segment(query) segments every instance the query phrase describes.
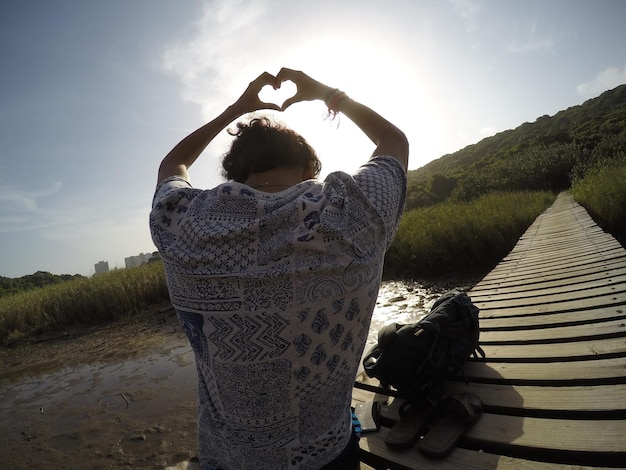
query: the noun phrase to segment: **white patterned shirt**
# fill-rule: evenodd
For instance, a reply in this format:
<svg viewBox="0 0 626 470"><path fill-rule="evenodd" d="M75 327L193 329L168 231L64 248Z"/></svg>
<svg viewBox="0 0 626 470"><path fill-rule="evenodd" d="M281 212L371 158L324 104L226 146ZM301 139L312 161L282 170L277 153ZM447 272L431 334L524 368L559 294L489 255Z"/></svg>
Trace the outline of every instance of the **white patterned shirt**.
<svg viewBox="0 0 626 470"><path fill-rule="evenodd" d="M353 175L341 172L332 173L323 181L308 180L279 193L264 193L241 183L227 182L209 190L194 189L181 177L171 177L158 184L150 217L151 236L163 259L171 301L194 349L199 379L199 450L202 468L233 470L317 469L336 458L347 445L351 434L350 402L353 384L367 335L381 280L383 257L395 234L403 208L406 189L406 173L395 158L384 156L371 159Z"/></svg>

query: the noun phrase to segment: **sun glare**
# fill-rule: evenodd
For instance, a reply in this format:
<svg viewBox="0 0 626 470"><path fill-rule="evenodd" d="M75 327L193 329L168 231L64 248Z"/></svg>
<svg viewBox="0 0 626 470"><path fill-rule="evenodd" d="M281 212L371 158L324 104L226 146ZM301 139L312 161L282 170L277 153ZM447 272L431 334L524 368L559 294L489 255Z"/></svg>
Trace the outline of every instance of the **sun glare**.
<svg viewBox="0 0 626 470"><path fill-rule="evenodd" d="M376 44L368 40L366 35L353 35L334 40L317 40L293 49L282 58L283 64L301 70L329 86L340 88L353 98L370 107L403 130L408 136L411 146L410 168L416 168L441 155L436 155L437 124L438 118L436 111L431 107L429 98L424 92L424 86L412 64L408 64L384 44ZM323 175L336 170L352 171L366 161L375 147L350 120L341 115L333 120L329 119L326 111L319 103L309 104L299 104L276 117L305 136L318 152L323 164ZM283 90L288 96L290 91Z"/></svg>
<svg viewBox="0 0 626 470"><path fill-rule="evenodd" d="M406 52L395 54L394 44L375 42L365 33L351 31L345 36L329 39L317 38L304 42L299 41L281 53L260 56L251 62L234 64L229 61L227 68L233 72L230 80L224 82L225 95L234 96L241 92L242 83L247 83L263 70L276 74L282 66L301 70L321 82L344 91L351 97L376 111L406 133L411 146L409 169L415 169L442 155L436 151L437 145L441 145L440 124L436 108L431 105L432 100L425 91L427 87L416 68L424 65L418 62L406 62ZM267 115L302 134L315 149L322 162L321 178L331 172L340 170L352 172L368 160L376 146L347 117L340 114L331 120L324 105L318 102L296 104L284 112L263 111L257 114ZM229 135L220 135L212 147L212 158L200 161L194 175L199 174L207 186L220 182L220 156L230 143ZM266 86L260 93L261 100L280 105L296 92L294 83L285 82L278 91Z"/></svg>

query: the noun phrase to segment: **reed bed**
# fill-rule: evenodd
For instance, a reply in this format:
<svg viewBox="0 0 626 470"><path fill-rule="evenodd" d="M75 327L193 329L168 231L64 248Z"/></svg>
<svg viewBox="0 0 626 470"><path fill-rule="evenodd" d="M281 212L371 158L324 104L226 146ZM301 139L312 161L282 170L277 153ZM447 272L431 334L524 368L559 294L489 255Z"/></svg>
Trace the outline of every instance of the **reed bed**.
<svg viewBox="0 0 626 470"><path fill-rule="evenodd" d="M555 194L548 192L504 192L485 195L470 202L446 202L434 206L412 210L404 214L395 239L387 254L385 267L386 277L406 277L420 279L430 279L442 276L448 277L485 274L494 266L512 249L519 238L535 219L541 213L554 202Z"/></svg>
<svg viewBox="0 0 626 470"><path fill-rule="evenodd" d="M138 312L147 306L167 299L168 295L162 262L153 262L139 267L116 270L89 278L83 278L22 292L6 297L0 298L0 343L6 343L25 335L34 334L78 324L93 324L123 318Z"/></svg>
<svg viewBox="0 0 626 470"><path fill-rule="evenodd" d="M436 280L443 277L481 276L487 273L512 249L519 238L535 219L554 202L555 194L548 192L507 192L489 194L468 202L447 202L431 207L412 210L404 214L396 237L387 254L385 265L385 278ZM5 344L22 336L66 327L70 325L100 323L126 317L140 311L149 305L169 299L162 262L154 262L139 267L119 270L93 277L74 280L0 298L0 342ZM626 209L626 191L621 186L626 177L626 163L605 172L599 170L583 179L573 188L574 196L594 213L598 213L622 226Z"/></svg>
<svg viewBox="0 0 626 470"><path fill-rule="evenodd" d="M589 213L604 230L613 234L622 244L626 246L626 188L625 184L626 178L626 156L620 161L598 167L587 172L584 177L574 182L572 189L573 196Z"/></svg>

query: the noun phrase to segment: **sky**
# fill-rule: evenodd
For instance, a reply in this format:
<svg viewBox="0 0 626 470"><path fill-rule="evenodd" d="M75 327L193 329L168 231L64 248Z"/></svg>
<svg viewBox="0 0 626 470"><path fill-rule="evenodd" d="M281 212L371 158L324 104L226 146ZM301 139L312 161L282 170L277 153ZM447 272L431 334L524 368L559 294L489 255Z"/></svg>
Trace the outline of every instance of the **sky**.
<svg viewBox="0 0 626 470"><path fill-rule="evenodd" d="M300 70L376 110L406 133L411 147L410 170L495 134L582 103L626 82L626 3L621 0L342 0L245 0L2 0L0 10L0 276L16 278L39 271L61 274L93 275L95 262L107 261L110 268L122 268L126 257L155 251L147 225L159 162L177 142L229 106L262 71L276 73L283 66ZM322 177L333 171L353 171L369 157L374 147L347 118L327 119L325 106L320 101L295 105L283 113L265 113L302 134L318 152L323 164ZM220 158L227 150L230 139L224 130L190 169L192 185L206 189L221 183ZM263 90L263 99L280 103L294 90L286 83L279 91Z"/></svg>

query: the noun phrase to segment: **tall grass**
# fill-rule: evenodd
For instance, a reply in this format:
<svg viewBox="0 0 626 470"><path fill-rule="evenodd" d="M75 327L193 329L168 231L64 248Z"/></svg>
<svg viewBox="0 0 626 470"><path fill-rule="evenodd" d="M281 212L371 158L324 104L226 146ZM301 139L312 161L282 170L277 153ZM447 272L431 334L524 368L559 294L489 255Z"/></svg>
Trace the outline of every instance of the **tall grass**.
<svg viewBox="0 0 626 470"><path fill-rule="evenodd" d="M549 192L516 192L512 193L491 193L467 203L455 202L447 202L426 208L414 209L404 214L396 237L387 254L385 266L385 277L409 277L421 279L429 279L439 276L474 274L485 274L511 250L519 238L540 213L553 203L555 195Z"/></svg>
<svg viewBox="0 0 626 470"><path fill-rule="evenodd" d="M520 192L516 193L496 193L483 196L469 203L446 203L426 208L412 210L404 214L397 236L386 257L385 277L403 277L423 279L433 279L439 276L461 274L484 275L511 250L521 235L540 213L554 201L555 196L548 192ZM149 305L167 299L168 295L162 262L155 262L140 267L113 271L96 277L79 279L0 298L0 343L5 343L20 336L68 326L73 324L98 323L125 317L137 312Z"/></svg>
<svg viewBox="0 0 626 470"><path fill-rule="evenodd" d="M621 161L591 169L581 178L575 181L572 187L572 193L577 202L584 206L597 223L605 230L613 234L625 247L626 244L626 157Z"/></svg>
<svg viewBox="0 0 626 470"><path fill-rule="evenodd" d="M122 318L137 312L147 306L168 298L162 262L147 263L140 267L117 270L90 278L79 279L19 293L11 296L0 298L0 344L24 335L81 323L95 323Z"/></svg>

